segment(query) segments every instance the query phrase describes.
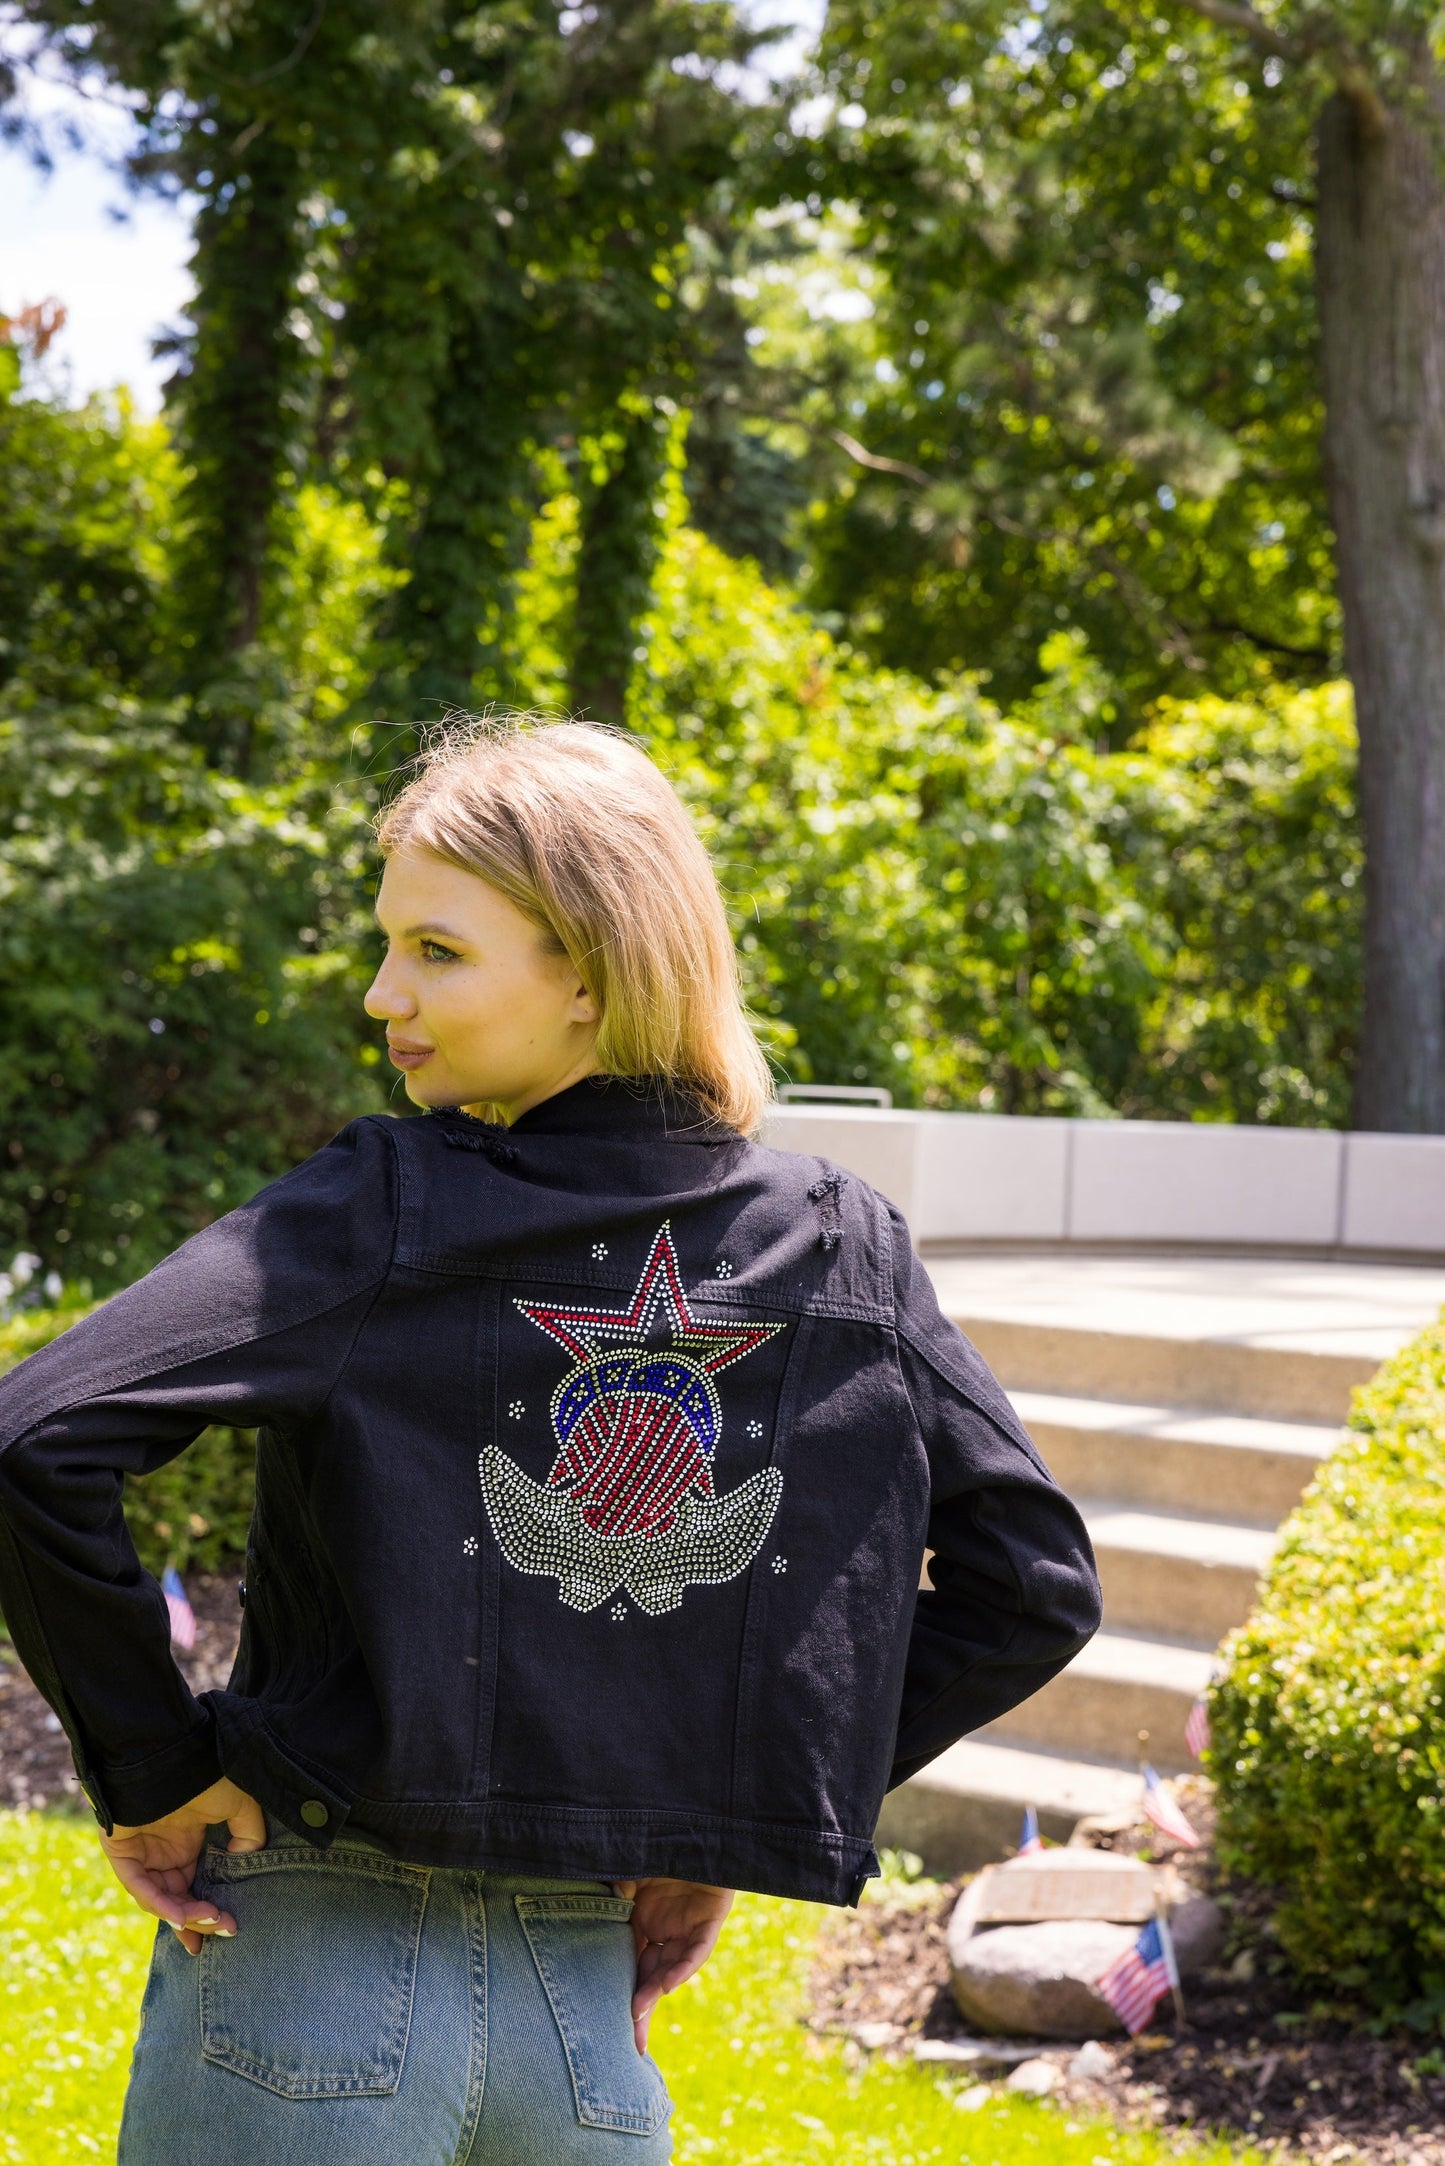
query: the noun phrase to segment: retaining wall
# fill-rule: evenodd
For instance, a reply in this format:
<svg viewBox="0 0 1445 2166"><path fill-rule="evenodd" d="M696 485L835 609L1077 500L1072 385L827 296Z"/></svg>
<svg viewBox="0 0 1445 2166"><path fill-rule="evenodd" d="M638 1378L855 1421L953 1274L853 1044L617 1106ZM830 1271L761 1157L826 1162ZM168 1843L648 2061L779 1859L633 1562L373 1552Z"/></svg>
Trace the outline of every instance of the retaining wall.
<svg viewBox="0 0 1445 2166"><path fill-rule="evenodd" d="M788 1104L772 1109L762 1139L775 1146L822 1155L867 1179L901 1208L918 1246L991 1243L1270 1248L1297 1252L1445 1258L1445 1138L1149 1121L1097 1121Z"/></svg>

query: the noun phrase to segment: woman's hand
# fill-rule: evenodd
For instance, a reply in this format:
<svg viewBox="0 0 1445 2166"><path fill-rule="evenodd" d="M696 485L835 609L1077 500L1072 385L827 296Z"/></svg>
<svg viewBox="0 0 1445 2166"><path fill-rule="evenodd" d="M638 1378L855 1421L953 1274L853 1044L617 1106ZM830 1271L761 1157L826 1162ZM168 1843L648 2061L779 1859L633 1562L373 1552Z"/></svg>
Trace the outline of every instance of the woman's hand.
<svg viewBox="0 0 1445 2166"><path fill-rule="evenodd" d="M237 1930L235 1918L190 1892L208 1826L225 1823L230 1829L229 1852L244 1853L264 1848L267 1838L264 1812L256 1800L224 1778L173 1812L141 1827L115 1827L112 1834L99 1839L117 1878L139 1907L169 1924L189 1954L198 1955L204 1934L232 1937Z"/></svg>
<svg viewBox="0 0 1445 2166"><path fill-rule="evenodd" d="M657 2002L692 1977L711 1955L734 1899L734 1891L686 1881L659 1878L615 1883L618 1894L633 1898L632 1927L638 1955L637 1980L631 2006L637 2050L645 2053L650 2019Z"/></svg>

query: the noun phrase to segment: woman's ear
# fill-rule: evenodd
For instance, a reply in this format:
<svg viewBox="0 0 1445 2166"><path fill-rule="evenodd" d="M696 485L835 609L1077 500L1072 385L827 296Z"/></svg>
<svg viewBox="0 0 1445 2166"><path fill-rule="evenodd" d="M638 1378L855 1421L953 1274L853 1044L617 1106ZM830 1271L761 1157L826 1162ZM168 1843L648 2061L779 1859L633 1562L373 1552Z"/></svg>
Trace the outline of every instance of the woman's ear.
<svg viewBox="0 0 1445 2166"><path fill-rule="evenodd" d="M600 1022L600 1010L592 995L581 981L577 979L573 988L570 1021L581 1024L594 1024Z"/></svg>

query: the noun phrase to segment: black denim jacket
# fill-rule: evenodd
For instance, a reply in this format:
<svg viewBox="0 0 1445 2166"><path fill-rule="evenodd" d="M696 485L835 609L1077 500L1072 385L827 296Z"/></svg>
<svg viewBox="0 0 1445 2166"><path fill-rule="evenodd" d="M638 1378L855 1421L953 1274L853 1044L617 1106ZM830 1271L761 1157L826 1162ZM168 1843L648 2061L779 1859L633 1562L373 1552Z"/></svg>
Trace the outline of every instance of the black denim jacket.
<svg viewBox="0 0 1445 2166"><path fill-rule="evenodd" d="M157 1818L225 1773L319 1847L349 1825L416 1862L623 1877L665 1875L846 1903L876 1867L870 1840L884 1790L1045 1683L1097 1629L1100 1600L1088 1538L977 1353L942 1316L898 1214L869 1186L816 1159L752 1145L656 1087L592 1078L537 1106L506 1132L459 1114L363 1119L0 1381L0 1599L23 1661L62 1721L101 1824ZM193 1697L171 1659L164 1597L137 1561L122 1518L122 1476L163 1465L213 1422L260 1427L240 1654L228 1688ZM933 1589L918 1592L926 1546Z"/></svg>

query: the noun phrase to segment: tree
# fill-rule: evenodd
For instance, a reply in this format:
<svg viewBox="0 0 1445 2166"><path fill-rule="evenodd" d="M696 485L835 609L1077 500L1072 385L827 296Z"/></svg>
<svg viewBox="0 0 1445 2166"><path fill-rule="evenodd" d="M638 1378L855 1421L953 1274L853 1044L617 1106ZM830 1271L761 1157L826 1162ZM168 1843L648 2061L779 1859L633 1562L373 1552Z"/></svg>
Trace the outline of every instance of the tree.
<svg viewBox="0 0 1445 2166"><path fill-rule="evenodd" d="M533 505L538 444L630 439L635 409L679 394L698 365L698 343L679 293L693 222L717 217L724 182L735 197L740 138L755 124L727 77L759 44L724 0L611 0L560 12L551 0L477 6L468 0L335 0L298 23L288 0L253 0L244 9L191 7L182 0L36 0L30 14L59 60L78 73L101 70L138 97L142 144L129 166L138 183L183 189L198 199L194 330L179 337L170 405L188 467L175 613L197 733L213 763L246 775L255 760L260 639L297 489L320 474L385 514L396 589L383 634L382 707L405 728L422 712L510 696L501 656ZM610 620L618 652L630 657L656 539L651 488L629 486L623 536L600 489L582 627ZM602 701L619 713L623 692L614 681ZM580 658L590 693L597 663Z"/></svg>
<svg viewBox="0 0 1445 2166"><path fill-rule="evenodd" d="M894 0L843 0L829 27L828 81L868 122L838 139L840 165L857 173L871 242L895 276L892 328L929 295L960 344L951 370L930 346L933 311L919 304L900 430L852 438L872 491L834 528L834 561L860 552L884 476L917 567L906 595L925 633L962 593L976 630L999 626L999 599L1012 588L1028 629L1046 601L1086 626L1136 696L1149 690L1140 644L1185 668L1310 674L1331 666L1329 611L1320 601L1326 496L1335 539L1346 660L1356 692L1368 869L1364 1026L1353 1118L1370 1128L1445 1131L1445 229L1444 96L1428 6L1165 0L1151 16L1112 0L958 0L926 21ZM961 390L964 424L931 402Z"/></svg>

